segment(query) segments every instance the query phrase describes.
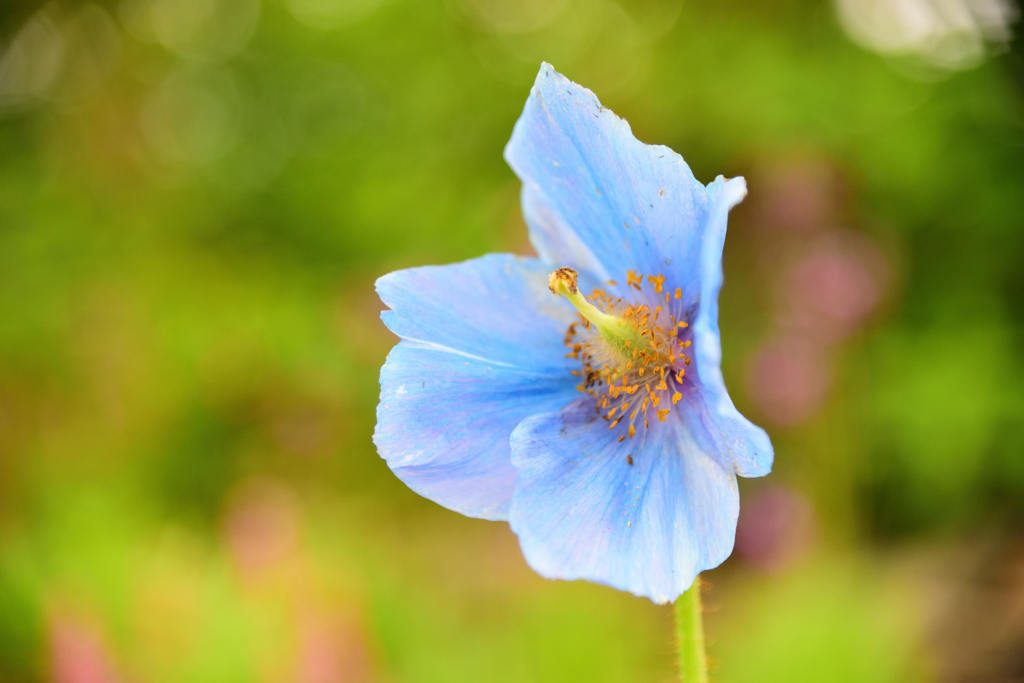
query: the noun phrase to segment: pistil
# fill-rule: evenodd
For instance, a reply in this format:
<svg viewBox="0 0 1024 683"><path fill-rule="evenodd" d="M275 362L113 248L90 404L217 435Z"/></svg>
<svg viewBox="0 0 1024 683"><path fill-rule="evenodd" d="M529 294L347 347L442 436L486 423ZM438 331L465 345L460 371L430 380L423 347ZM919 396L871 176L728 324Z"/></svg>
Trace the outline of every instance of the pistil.
<svg viewBox="0 0 1024 683"><path fill-rule="evenodd" d="M645 428L649 426L648 409L663 423L671 409L682 397L681 390L686 367L691 361L683 352L691 343L680 339L680 330L687 327L686 321L677 321L673 315L670 295L664 294L665 311L660 304L652 308L642 300L661 301L665 277L661 275L647 277L653 292L645 292L644 277L632 271L627 273L627 286L641 295L641 303L630 303L596 288L591 294L594 304L579 292L577 272L570 268L561 268L549 274L549 288L553 293L566 297L579 312L581 322L570 325L564 342L570 349L568 356L581 362L581 370L572 372L583 380L577 389L595 398L595 407L613 430L622 423L628 430L619 438L620 442L636 435L638 422L642 422ZM676 301L682 297L677 289Z"/></svg>
<svg viewBox="0 0 1024 683"><path fill-rule="evenodd" d="M592 324L610 348L619 354L624 362L629 362L631 358L635 358L637 348L649 348L649 343L640 335L638 330L619 317L605 313L592 304L578 291L578 272L572 268L562 267L549 274L549 289L554 293L565 297L576 308L586 321Z"/></svg>

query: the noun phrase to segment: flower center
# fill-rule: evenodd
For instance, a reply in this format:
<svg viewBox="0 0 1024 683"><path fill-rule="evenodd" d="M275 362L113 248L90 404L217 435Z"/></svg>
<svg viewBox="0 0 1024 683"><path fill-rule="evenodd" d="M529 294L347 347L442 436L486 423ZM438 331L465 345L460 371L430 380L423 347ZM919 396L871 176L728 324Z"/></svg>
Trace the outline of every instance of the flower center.
<svg viewBox="0 0 1024 683"><path fill-rule="evenodd" d="M646 287L642 275L632 271L627 272L627 288L637 291L639 302L630 302L595 288L591 294L592 303L578 291L578 273L570 268L560 268L549 275L549 287L553 293L565 296L579 311L580 322L569 325L564 342L571 350L568 356L580 360L582 369L571 371L583 379L578 389L594 398L595 408L609 424L609 429L628 426L628 433L620 436L619 441L636 436L636 425L642 422L647 429L650 415L664 422L671 409L682 397L680 386L690 359L684 352L692 343L680 337L688 324L673 317L671 294L663 293L664 275L648 276ZM678 288L674 294L677 303L683 295Z"/></svg>

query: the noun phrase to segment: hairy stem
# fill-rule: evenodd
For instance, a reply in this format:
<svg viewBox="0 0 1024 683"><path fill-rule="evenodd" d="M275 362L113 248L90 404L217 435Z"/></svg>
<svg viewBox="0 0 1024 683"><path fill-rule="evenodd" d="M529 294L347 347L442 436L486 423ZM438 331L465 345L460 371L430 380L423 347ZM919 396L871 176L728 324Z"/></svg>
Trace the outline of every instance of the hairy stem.
<svg viewBox="0 0 1024 683"><path fill-rule="evenodd" d="M675 603L676 629L680 675L682 683L707 683L708 677L701 597L701 580L698 575L691 586Z"/></svg>

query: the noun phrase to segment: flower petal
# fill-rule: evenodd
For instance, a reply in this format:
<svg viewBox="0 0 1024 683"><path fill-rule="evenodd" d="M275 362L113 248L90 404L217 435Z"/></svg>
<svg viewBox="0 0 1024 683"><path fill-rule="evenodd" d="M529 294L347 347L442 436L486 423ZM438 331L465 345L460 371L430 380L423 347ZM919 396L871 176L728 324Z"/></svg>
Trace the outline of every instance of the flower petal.
<svg viewBox="0 0 1024 683"><path fill-rule="evenodd" d="M728 211L746 196L746 182L741 178L726 180L720 176L708 188L711 202L700 265L700 305L693 328L695 361L696 387L685 394L686 418L690 431L702 450L712 454L724 465L733 467L740 476L749 477L764 476L772 470L773 448L767 434L740 414L735 407L726 389L721 370L721 346L718 322L718 297L723 281L722 260Z"/></svg>
<svg viewBox="0 0 1024 683"><path fill-rule="evenodd" d="M392 273L377 280L378 295L392 309L382 313L382 319L402 340L391 352L381 372L381 392L374 443L395 474L416 492L462 514L490 519L506 519L516 477L510 461L509 435L527 415L559 409L578 395L571 371L577 364L564 356L563 336L573 317L573 308L547 290L548 267L537 260L504 255L490 255L450 266L415 268Z"/></svg>
<svg viewBox="0 0 1024 683"><path fill-rule="evenodd" d="M640 437L619 443L619 435L594 415L585 399L562 411L533 416L522 423L512 434L512 460L517 472L517 483L509 518L530 566L547 578L584 579L609 585L661 603L672 601L689 587L699 572L719 565L732 551L739 506L735 474L700 449L681 420L669 418L665 423L652 424L641 446Z"/></svg>
<svg viewBox="0 0 1024 683"><path fill-rule="evenodd" d="M696 302L699 292L697 273L702 235L708 208L706 188L697 182L682 157L665 146L647 145L635 139L627 122L602 106L592 92L570 81L544 63L505 151L505 159L523 182L522 203L532 242L542 259L553 264L589 271L601 281L614 280L623 282L628 269L650 275L665 274L669 292L679 287L686 293L686 301Z"/></svg>

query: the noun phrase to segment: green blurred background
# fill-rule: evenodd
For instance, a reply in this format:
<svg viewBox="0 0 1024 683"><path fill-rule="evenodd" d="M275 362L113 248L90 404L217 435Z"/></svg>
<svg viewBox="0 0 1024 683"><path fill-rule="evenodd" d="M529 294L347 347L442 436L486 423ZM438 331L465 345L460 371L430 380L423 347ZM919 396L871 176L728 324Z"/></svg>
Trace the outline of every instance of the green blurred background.
<svg viewBox="0 0 1024 683"><path fill-rule="evenodd" d="M371 444L379 367L396 339L380 324L374 278L396 268L461 260L494 251L530 252L518 206L519 183L500 157L542 59L596 93L646 141L668 144L685 156L700 180L744 174L751 193L731 218L722 306L726 377L739 408L769 430L776 445L776 471L765 480L741 481L742 512L736 553L707 575L707 625L715 681L1024 681L1024 68L1009 0L132 0L95 2L4 0L0 7L0 682L221 681L671 681L674 676L671 609L591 584L544 581L529 570L507 525L463 518L414 495L391 474Z"/></svg>

